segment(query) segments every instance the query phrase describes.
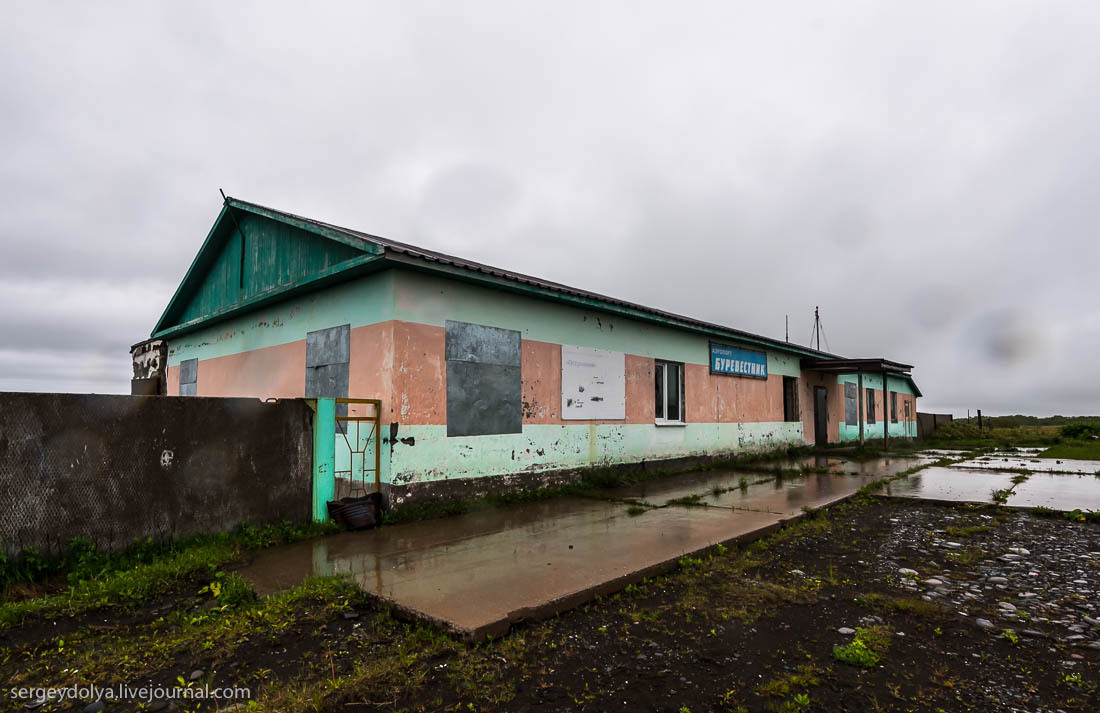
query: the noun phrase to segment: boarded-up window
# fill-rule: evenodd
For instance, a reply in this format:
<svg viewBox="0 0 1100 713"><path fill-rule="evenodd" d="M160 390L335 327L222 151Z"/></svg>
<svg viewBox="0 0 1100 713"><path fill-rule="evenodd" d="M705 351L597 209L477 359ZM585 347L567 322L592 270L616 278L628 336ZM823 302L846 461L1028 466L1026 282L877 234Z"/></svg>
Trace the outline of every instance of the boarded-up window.
<svg viewBox="0 0 1100 713"><path fill-rule="evenodd" d="M866 414L868 423L876 423L875 410L875 391L871 388L866 388Z"/></svg>
<svg viewBox="0 0 1100 713"><path fill-rule="evenodd" d="M198 358L181 361L180 366L180 373L179 396L197 396L197 366Z"/></svg>
<svg viewBox="0 0 1100 713"><path fill-rule="evenodd" d="M522 433L521 334L517 331L448 320L446 324L447 436L451 437L518 433Z"/></svg>
<svg viewBox="0 0 1100 713"><path fill-rule="evenodd" d="M349 389L350 335L350 325L342 325L336 327L310 332L306 334L307 350L306 356L305 397L310 398L348 398ZM347 404L336 404L336 417L343 417L347 415ZM344 422L337 422L342 433L345 426Z"/></svg>
<svg viewBox="0 0 1100 713"><path fill-rule="evenodd" d="M853 426L858 425L858 386L853 383L844 383L845 395L845 421L846 425Z"/></svg>
<svg viewBox="0 0 1100 713"><path fill-rule="evenodd" d="M562 397L561 413L564 420L606 419L611 420L625 419L625 354L618 352L562 345Z"/></svg>

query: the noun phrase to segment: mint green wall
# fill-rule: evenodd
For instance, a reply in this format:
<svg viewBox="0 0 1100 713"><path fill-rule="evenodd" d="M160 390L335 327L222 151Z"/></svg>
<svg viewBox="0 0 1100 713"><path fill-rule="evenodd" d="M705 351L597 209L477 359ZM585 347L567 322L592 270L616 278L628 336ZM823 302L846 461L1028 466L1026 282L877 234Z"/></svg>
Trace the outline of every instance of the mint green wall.
<svg viewBox="0 0 1100 713"><path fill-rule="evenodd" d="M889 419L889 403L883 404L879 393L876 397L876 422L864 422L864 440L883 439L883 417ZM905 422L900 402L898 408L898 421L889 423L889 437L915 438L917 434L916 412L911 413L914 420ZM839 438L840 442L859 441L859 424L849 425L842 420L839 425ZM908 381L894 376L888 376L888 390L902 394L913 395L913 391ZM882 374L863 374L863 390L871 388L882 392ZM858 375L851 374L837 376L839 384L851 383L859 384ZM859 396L865 399L865 391Z"/></svg>
<svg viewBox="0 0 1100 713"><path fill-rule="evenodd" d="M917 434L917 421L906 422L899 418L899 422L890 422L889 427L889 434L891 438L915 438ZM839 438L841 442L859 441L859 425L848 425L842 421L839 425ZM883 439L883 424L881 420L874 423L865 423L865 429L864 436L865 440Z"/></svg>
<svg viewBox="0 0 1100 713"><path fill-rule="evenodd" d="M446 320L456 320L520 331L524 339L617 351L629 354L704 365L709 364L709 339L703 335L616 317L594 310L586 310L550 301L503 292L419 272L399 271L395 279L395 319L444 327ZM751 345L724 340L721 342L768 352L768 373L800 377L800 357Z"/></svg>
<svg viewBox="0 0 1100 713"><path fill-rule="evenodd" d="M307 332L350 323L352 328L387 321L393 318L393 270L388 270L289 299L169 340L168 366L178 365L180 361L193 358L208 359L292 342L305 339Z"/></svg>
<svg viewBox="0 0 1100 713"><path fill-rule="evenodd" d="M395 443L390 464L390 482L397 485L457 478L468 478L519 472L531 472L595 466L688 456L710 455L771 449L802 441L802 425L799 421L769 423L718 423L660 427L648 424L524 425L522 434L447 438L445 426L401 426L398 438L414 437L415 446Z"/></svg>

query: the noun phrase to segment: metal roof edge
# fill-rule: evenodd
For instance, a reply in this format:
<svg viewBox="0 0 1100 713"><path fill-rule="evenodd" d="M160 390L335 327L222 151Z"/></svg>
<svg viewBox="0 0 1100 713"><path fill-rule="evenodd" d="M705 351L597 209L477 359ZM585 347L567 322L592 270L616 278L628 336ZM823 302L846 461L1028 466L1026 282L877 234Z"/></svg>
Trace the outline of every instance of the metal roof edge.
<svg viewBox="0 0 1100 713"><path fill-rule="evenodd" d="M363 249L368 245L377 249L369 251L384 255L388 262L465 279L514 291L537 295L541 298L577 304L611 313L710 335L729 340L747 342L776 350L819 359L844 359L837 355L646 306L465 259L317 220L235 198L229 197L226 204L272 219L278 220L321 236Z"/></svg>

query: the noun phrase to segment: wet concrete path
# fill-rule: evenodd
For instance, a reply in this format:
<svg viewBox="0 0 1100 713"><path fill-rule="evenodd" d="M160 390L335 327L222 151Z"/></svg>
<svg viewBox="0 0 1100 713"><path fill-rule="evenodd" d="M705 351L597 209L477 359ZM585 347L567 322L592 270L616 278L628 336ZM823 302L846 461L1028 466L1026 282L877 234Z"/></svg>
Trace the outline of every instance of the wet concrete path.
<svg viewBox="0 0 1100 713"><path fill-rule="evenodd" d="M838 471L778 479L759 472L713 471L672 476L644 486L630 486L603 493L612 500L573 498L509 507L326 537L264 551L239 572L262 595L297 585L310 575L350 574L363 589L415 614L472 637L503 633L513 622L547 617L661 571L679 558L717 544L757 537L810 510L846 498L875 477L874 468L830 459ZM887 472L912 467L913 459L885 459L878 465ZM695 495L709 506L666 505L669 500ZM628 500L652 505L640 514L632 514ZM845 467L859 475L842 474Z"/></svg>

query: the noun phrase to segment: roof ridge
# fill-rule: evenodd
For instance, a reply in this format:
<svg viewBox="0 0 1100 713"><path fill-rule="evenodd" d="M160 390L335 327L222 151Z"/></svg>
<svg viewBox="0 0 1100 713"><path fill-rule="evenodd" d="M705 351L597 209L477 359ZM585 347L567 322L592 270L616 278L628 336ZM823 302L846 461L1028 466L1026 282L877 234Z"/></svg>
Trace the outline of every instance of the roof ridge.
<svg viewBox="0 0 1100 713"><path fill-rule="evenodd" d="M655 308L583 289L474 261L326 222L230 196L225 201L252 207L339 232L396 252L427 260L487 274L509 280L640 311L709 330L723 332L755 341L762 341L777 348L813 354L828 358L845 358L835 354L722 325Z"/></svg>

